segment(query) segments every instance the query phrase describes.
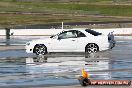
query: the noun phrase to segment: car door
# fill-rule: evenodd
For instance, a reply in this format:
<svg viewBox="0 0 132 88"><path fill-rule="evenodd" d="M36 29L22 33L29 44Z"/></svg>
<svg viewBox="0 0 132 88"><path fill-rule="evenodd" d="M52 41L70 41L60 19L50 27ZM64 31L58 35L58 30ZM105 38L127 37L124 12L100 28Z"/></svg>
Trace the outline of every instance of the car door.
<svg viewBox="0 0 132 88"><path fill-rule="evenodd" d="M77 48L77 43L78 39L77 41L77 35L75 31L73 30L69 30L71 31L63 31L62 33L58 34L58 38L52 40L52 48L53 52L71 52L76 50Z"/></svg>
<svg viewBox="0 0 132 88"><path fill-rule="evenodd" d="M85 50L86 43L88 43L88 39L89 40L84 33L80 31L76 31L77 35L78 42L77 47L77 51L80 52L84 52Z"/></svg>

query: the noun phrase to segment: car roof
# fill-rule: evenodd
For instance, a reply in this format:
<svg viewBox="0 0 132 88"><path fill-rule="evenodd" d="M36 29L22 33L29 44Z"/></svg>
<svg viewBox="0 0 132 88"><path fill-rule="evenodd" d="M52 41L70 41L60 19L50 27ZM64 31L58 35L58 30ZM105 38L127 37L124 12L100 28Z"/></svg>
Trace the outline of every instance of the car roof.
<svg viewBox="0 0 132 88"><path fill-rule="evenodd" d="M70 29L66 29L62 31L68 31L77 30L82 32L86 34L86 35L90 33L91 34L95 36L98 35L99 35L103 34L99 32L94 30L95 29L83 28L74 28Z"/></svg>
<svg viewBox="0 0 132 88"><path fill-rule="evenodd" d="M73 28L71 29L64 29L64 31L76 30L83 31L87 29L88 28Z"/></svg>

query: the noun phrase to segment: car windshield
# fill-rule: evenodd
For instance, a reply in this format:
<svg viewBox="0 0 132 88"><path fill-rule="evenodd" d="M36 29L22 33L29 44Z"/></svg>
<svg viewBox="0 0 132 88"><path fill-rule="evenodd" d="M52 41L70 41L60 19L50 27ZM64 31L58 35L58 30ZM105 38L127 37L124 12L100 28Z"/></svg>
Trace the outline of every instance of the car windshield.
<svg viewBox="0 0 132 88"><path fill-rule="evenodd" d="M86 29L85 31L95 36L101 35L103 34L90 29Z"/></svg>

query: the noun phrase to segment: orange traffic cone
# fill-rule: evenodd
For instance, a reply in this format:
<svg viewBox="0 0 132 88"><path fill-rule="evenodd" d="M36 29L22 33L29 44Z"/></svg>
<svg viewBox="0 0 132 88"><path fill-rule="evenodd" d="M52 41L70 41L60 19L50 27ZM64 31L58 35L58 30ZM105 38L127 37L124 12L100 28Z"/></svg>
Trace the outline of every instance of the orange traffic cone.
<svg viewBox="0 0 132 88"><path fill-rule="evenodd" d="M89 77L88 72L84 71L84 68L82 68L81 73L82 71L82 76L78 77L80 78L78 79L81 85L84 86L90 85L91 83L90 79L88 79L88 75Z"/></svg>
<svg viewBox="0 0 132 88"><path fill-rule="evenodd" d="M84 68L82 68L82 77L87 78L88 78L89 74L88 76L88 72L84 71Z"/></svg>

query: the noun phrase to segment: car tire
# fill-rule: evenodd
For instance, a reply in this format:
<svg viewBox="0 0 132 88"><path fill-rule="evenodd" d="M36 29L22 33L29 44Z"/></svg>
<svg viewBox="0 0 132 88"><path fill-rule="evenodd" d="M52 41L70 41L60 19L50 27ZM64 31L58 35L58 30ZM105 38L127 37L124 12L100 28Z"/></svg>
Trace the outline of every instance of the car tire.
<svg viewBox="0 0 132 88"><path fill-rule="evenodd" d="M36 45L35 45L34 49L34 53L37 55L43 55L47 54L47 47L43 44L38 44Z"/></svg>
<svg viewBox="0 0 132 88"><path fill-rule="evenodd" d="M97 44L93 43L91 43L87 44L87 46L85 48L85 53L92 54L90 53L95 53L99 51L99 48Z"/></svg>

